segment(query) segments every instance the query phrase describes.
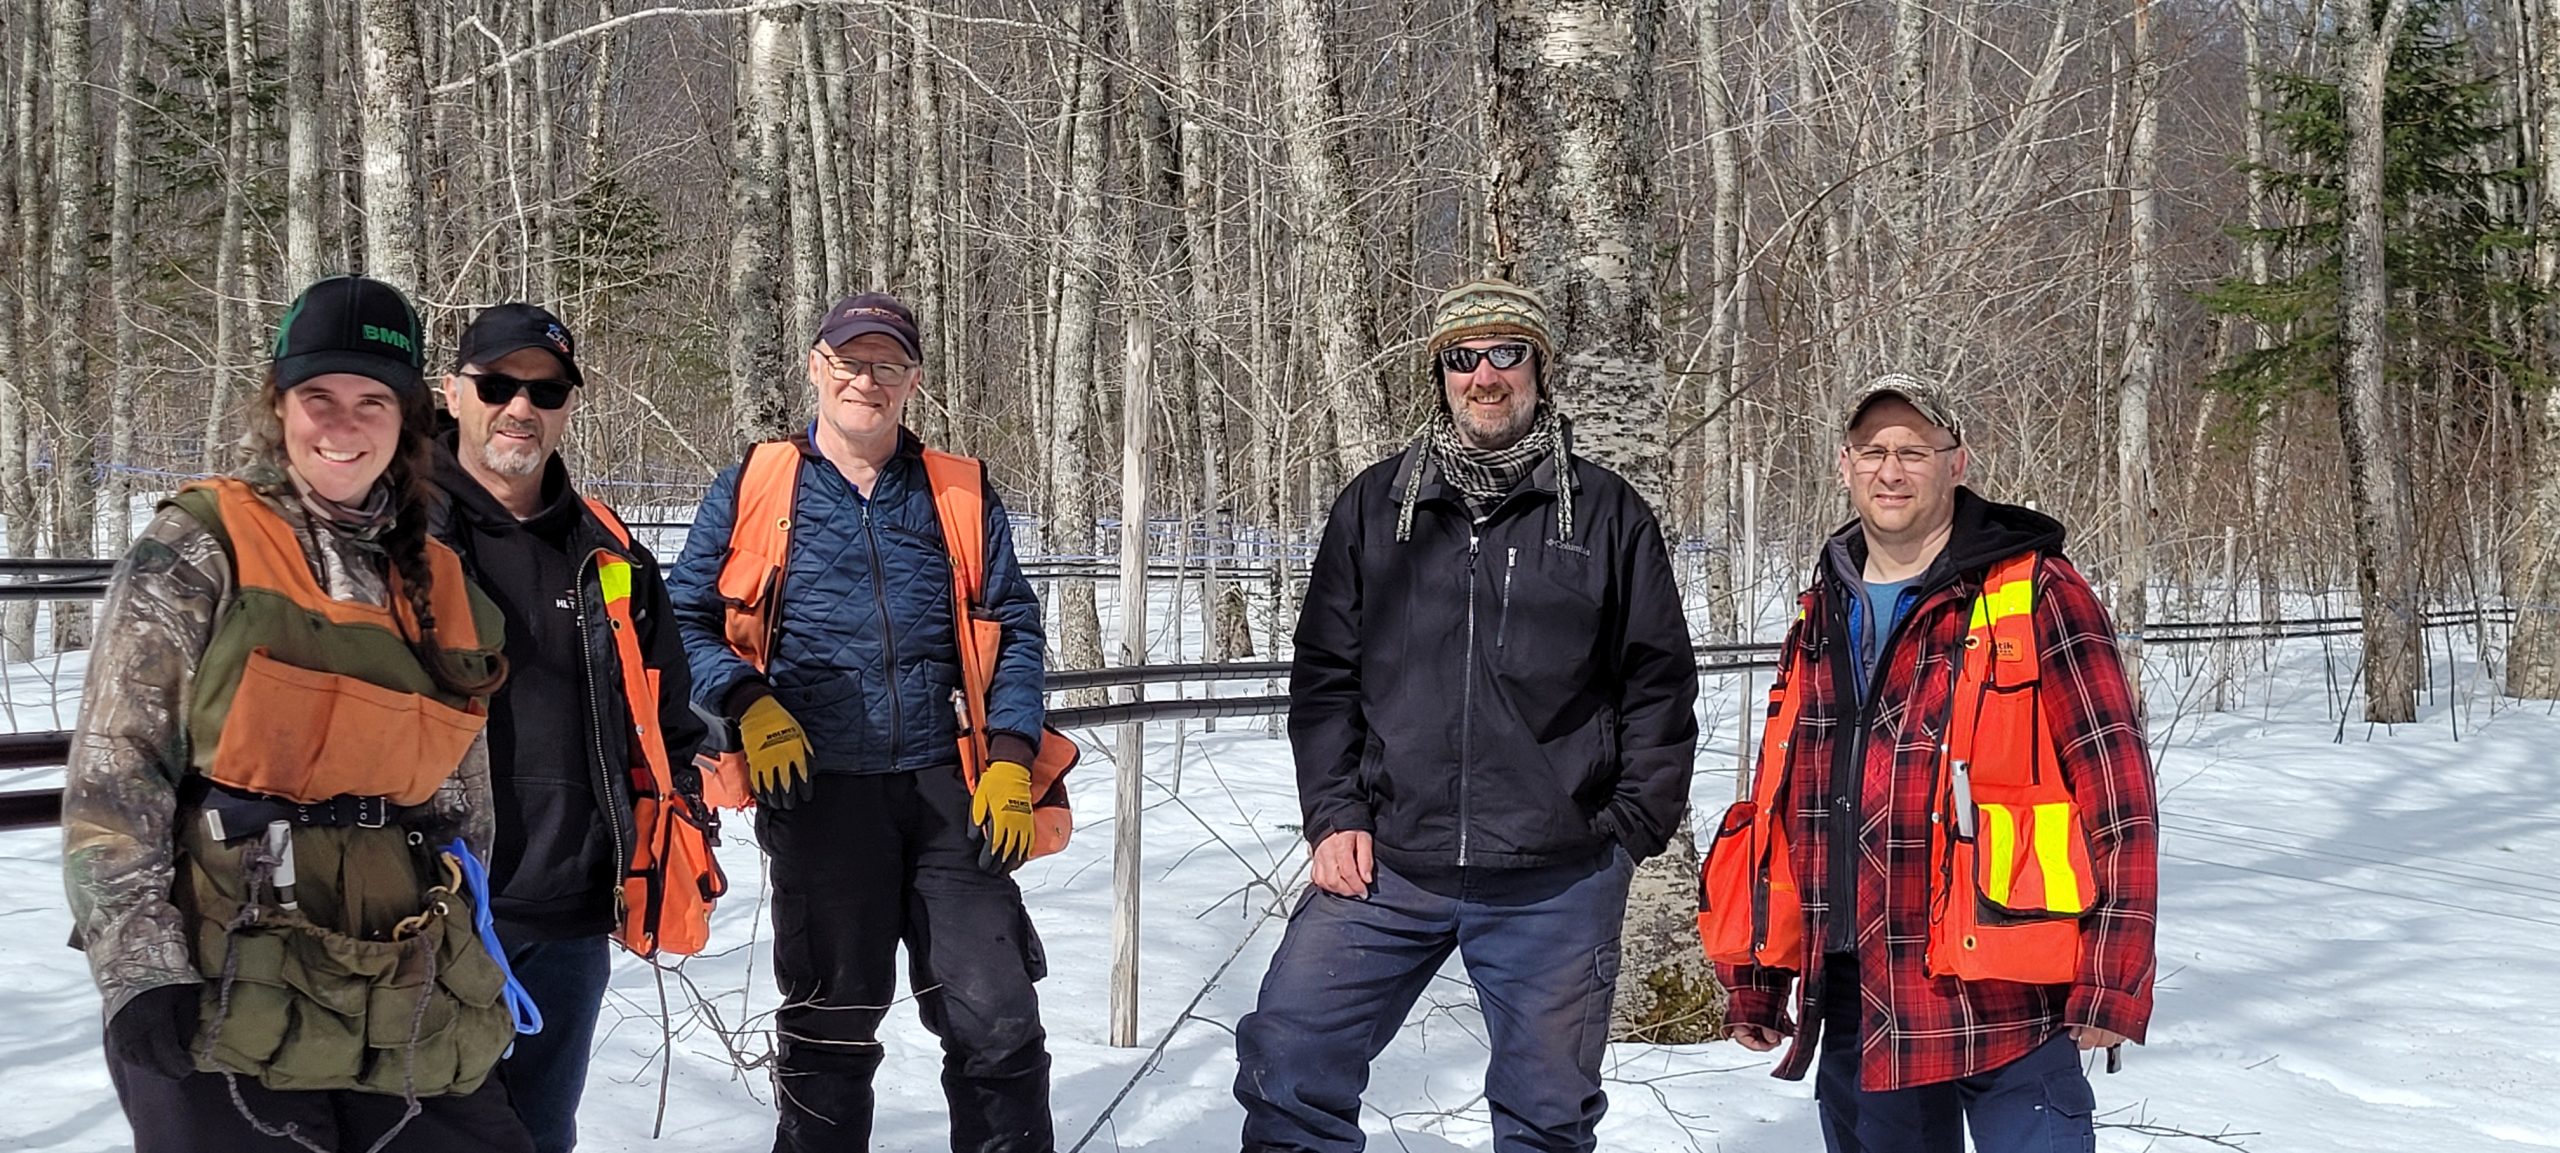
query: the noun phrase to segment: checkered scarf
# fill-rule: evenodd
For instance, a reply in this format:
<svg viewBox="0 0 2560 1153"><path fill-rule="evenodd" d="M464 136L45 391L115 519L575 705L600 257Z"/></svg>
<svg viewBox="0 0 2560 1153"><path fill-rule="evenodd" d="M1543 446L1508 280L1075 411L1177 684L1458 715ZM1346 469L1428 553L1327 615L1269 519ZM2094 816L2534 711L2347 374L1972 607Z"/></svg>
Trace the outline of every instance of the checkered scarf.
<svg viewBox="0 0 2560 1153"><path fill-rule="evenodd" d="M1550 405L1541 405L1529 431L1512 445L1494 450L1471 446L1459 435L1453 416L1444 410L1417 432L1408 451L1428 451L1430 461L1437 464L1444 478L1465 497L1472 513L1480 517L1489 511L1544 459L1554 458L1559 479L1558 540L1571 541L1572 478L1567 459L1570 449L1570 423ZM1413 509L1418 501L1424 468L1412 468L1399 508L1397 540L1410 540Z"/></svg>

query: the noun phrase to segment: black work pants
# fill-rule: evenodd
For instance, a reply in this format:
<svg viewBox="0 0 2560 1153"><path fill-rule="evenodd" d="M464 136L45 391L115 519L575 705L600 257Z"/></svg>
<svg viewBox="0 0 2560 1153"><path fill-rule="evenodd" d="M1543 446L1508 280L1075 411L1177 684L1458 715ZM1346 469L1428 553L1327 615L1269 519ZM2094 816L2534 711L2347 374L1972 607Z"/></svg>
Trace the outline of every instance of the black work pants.
<svg viewBox="0 0 2560 1153"><path fill-rule="evenodd" d="M968 819L969 797L955 769L815 777L812 796L790 809L758 808L757 832L770 861L776 975L785 1006L777 1012L778 1153L846 1153L868 1149L874 1102L872 1079L884 1056L876 1032L896 994L895 951L904 942L921 1022L943 1042L942 1084L949 1104L951 1147L960 1153L1051 1153L1055 1145L1049 1108L1049 1062L1033 982L1045 974L1045 960L1014 881L979 869Z"/></svg>
<svg viewBox="0 0 2560 1153"><path fill-rule="evenodd" d="M400 1125L407 1104L398 1096L350 1090L280 1091L264 1087L254 1077L236 1076L237 1104L223 1074L199 1072L175 1079L153 1067L125 1062L110 1049L106 1055L110 1078L133 1131L135 1153L302 1153L305 1147L288 1138L267 1134L289 1130L322 1149L362 1153L397 1125L400 1131L383 1153L533 1153L532 1141L512 1108L500 1079L493 1075L471 1094L419 1098L420 1113Z"/></svg>

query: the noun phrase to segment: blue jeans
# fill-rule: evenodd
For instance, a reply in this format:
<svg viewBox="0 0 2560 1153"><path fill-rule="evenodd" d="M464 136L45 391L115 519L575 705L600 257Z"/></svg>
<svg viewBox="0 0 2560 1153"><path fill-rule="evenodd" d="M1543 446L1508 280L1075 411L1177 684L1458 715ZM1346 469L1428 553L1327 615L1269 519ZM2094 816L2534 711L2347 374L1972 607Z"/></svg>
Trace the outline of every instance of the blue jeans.
<svg viewBox="0 0 2560 1153"><path fill-rule="evenodd" d="M1620 935L1633 863L1614 845L1586 862L1532 869L1468 869L1409 875L1378 864L1372 893L1363 901L1308 887L1264 978L1256 1009L1237 1024L1237 1097L1246 1112L1241 1136L1246 1150L1350 1153L1366 1146L1358 1112L1371 1063L1389 1044L1415 1002L1453 949L1463 958L1487 1027L1491 1052L1485 1083L1497 1153L1587 1153L1596 1147L1595 1129L1607 1105L1599 1079L1618 967Z"/></svg>
<svg viewBox="0 0 2560 1153"><path fill-rule="evenodd" d="M598 1015L611 968L609 937L600 935L556 940L514 940L507 944L508 961L518 981L532 998L543 1019L542 1032L516 1037L513 1050L500 1064L507 1094L539 1153L567 1153L576 1146L576 1116L589 1065ZM501 941L508 939L508 926L500 925Z"/></svg>
<svg viewBox="0 0 2560 1153"><path fill-rule="evenodd" d="M2003 1066L1952 1081L1878 1092L1858 1089L1860 995L1854 954L1828 954L1825 965L1825 990L1816 1095L1824 1138L1830 1153L1963 1153L1962 1128L1970 1128L1976 1153L2094 1153L2094 1098L2075 1040L2062 1030L2028 1054Z"/></svg>

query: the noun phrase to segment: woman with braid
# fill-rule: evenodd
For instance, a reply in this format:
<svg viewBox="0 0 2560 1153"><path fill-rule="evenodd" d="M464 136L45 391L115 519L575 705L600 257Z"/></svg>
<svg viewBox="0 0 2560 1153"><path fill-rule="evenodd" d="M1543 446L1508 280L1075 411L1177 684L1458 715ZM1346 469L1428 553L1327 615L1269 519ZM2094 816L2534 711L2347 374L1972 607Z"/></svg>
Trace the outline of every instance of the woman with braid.
<svg viewBox="0 0 2560 1153"><path fill-rule="evenodd" d="M389 285L350 275L313 284L283 316L240 474L191 484L163 505L118 566L93 652L64 795L65 877L80 945L103 995L109 1072L142 1153L197 1150L530 1150L491 1070L516 1030L507 978L475 927L475 884L494 824L482 727L487 699L504 677L497 609L463 578L452 552L427 537L433 463L420 322L408 301Z"/></svg>

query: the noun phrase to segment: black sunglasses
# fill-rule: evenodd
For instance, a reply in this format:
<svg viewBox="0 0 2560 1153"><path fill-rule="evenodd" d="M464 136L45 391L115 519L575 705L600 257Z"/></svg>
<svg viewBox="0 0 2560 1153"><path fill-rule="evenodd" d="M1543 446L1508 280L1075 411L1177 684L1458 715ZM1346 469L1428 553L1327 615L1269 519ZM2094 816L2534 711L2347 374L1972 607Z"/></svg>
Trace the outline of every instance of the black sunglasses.
<svg viewBox="0 0 2560 1153"><path fill-rule="evenodd" d="M1455 346L1442 350L1438 355L1438 364L1447 372L1461 374L1473 372L1480 361L1490 363L1495 369L1506 370L1516 367L1527 360L1531 351L1528 345L1521 343L1506 343L1483 349Z"/></svg>
<svg viewBox="0 0 2560 1153"><path fill-rule="evenodd" d="M566 404L574 385L567 381L555 379L521 379L494 372L465 373L473 382L477 394L482 402L493 407L505 407L521 392L525 392L534 408L547 411L558 410Z"/></svg>

